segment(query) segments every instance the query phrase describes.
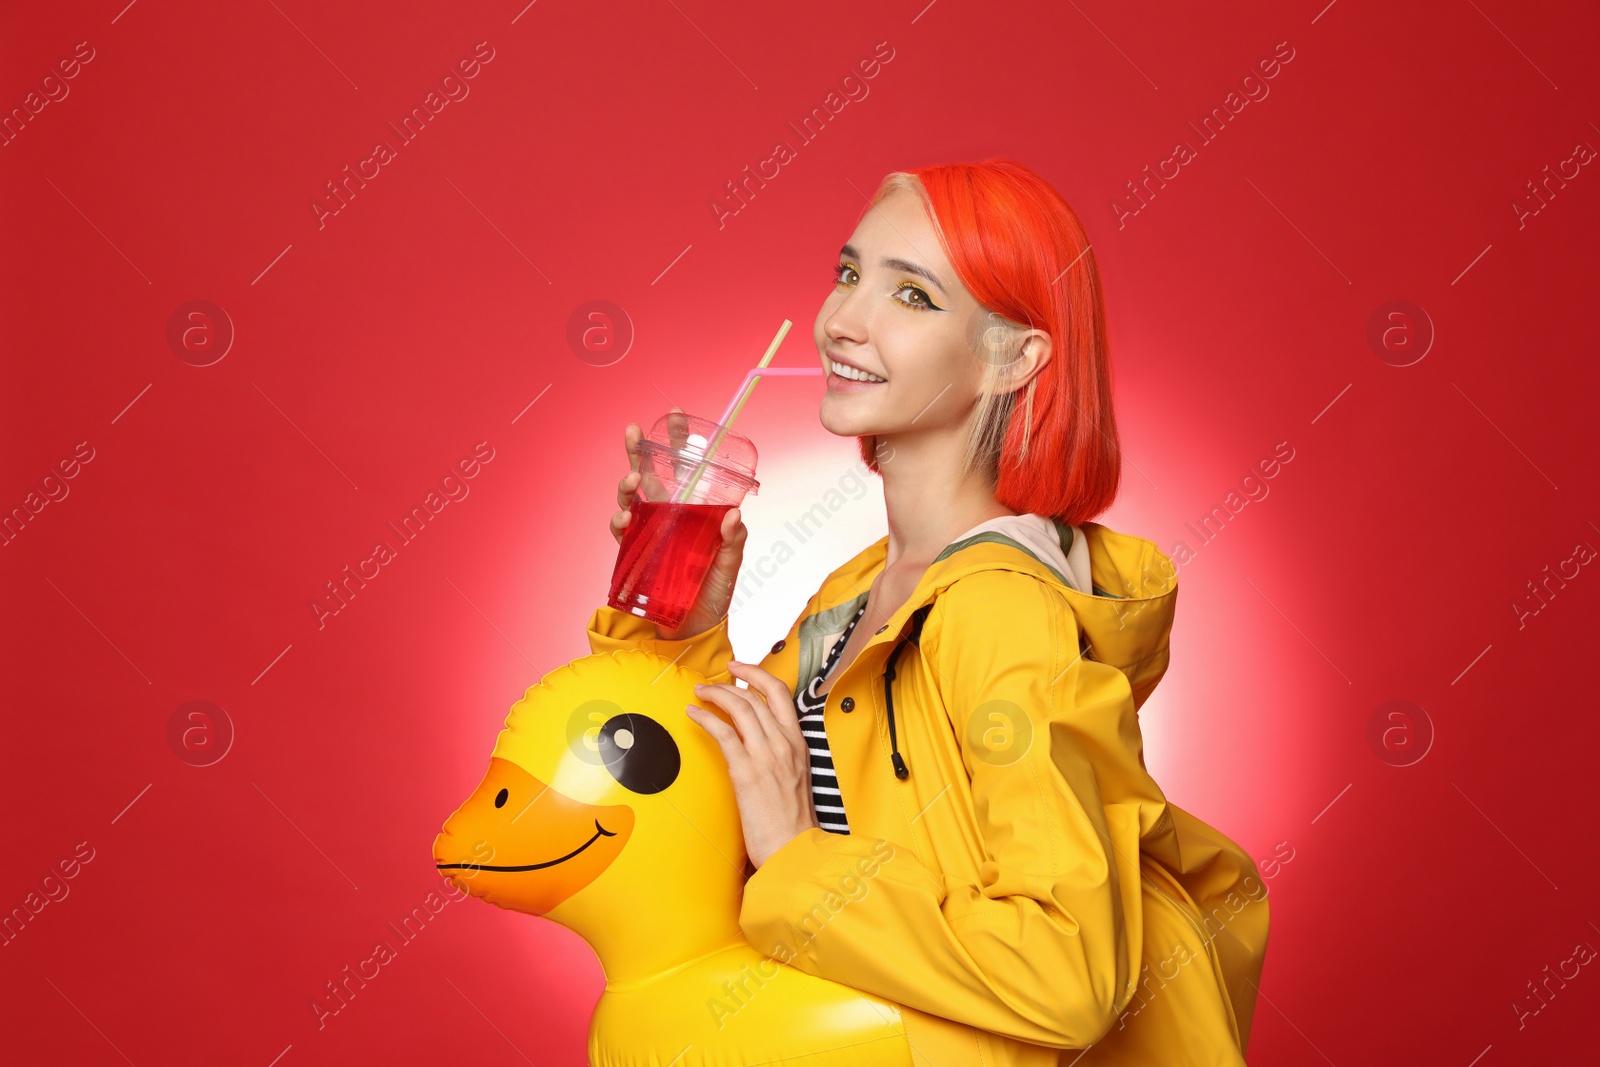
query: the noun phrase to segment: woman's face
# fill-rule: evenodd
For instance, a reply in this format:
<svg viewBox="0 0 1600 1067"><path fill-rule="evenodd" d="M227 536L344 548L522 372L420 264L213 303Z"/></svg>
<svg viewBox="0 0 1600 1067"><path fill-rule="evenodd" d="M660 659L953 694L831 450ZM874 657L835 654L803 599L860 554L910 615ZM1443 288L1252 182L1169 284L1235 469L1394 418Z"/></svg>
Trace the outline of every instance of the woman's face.
<svg viewBox="0 0 1600 1067"><path fill-rule="evenodd" d="M898 189L871 207L842 250L833 290L823 302L814 326L815 342L827 377L819 418L828 431L842 437L932 430L963 426L981 387L984 367L972 347L986 312L961 284L947 259L917 192ZM886 380L870 384L841 377L834 366L836 360Z"/></svg>

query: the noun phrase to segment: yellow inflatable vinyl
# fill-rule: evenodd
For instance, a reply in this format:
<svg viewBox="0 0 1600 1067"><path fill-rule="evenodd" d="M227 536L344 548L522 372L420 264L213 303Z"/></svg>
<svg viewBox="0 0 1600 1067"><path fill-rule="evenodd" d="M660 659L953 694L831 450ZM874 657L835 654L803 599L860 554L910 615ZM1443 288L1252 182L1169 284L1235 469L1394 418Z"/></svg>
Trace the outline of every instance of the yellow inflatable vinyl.
<svg viewBox="0 0 1600 1067"><path fill-rule="evenodd" d="M777 1063L824 1067L914 1067L906 1031L907 1015L924 1027L954 1025L788 966L751 948L739 927L747 858L735 798L720 748L684 711L703 676L640 648L586 656L548 673L512 706L482 782L445 823L432 851L439 871L466 892L508 909L545 917L573 930L596 951L607 980L589 1025L588 1048L592 1067L715 1067ZM863 869L861 891L874 872Z"/></svg>

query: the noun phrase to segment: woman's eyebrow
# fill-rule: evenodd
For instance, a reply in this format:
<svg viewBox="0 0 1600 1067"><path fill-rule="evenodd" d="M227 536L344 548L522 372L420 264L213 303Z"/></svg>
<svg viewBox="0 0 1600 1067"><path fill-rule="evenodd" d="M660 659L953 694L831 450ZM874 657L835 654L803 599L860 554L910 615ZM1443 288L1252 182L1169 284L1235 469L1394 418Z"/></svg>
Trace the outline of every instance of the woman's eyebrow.
<svg viewBox="0 0 1600 1067"><path fill-rule="evenodd" d="M903 271L926 279L942 292L941 294L948 296L948 292L941 281L929 270L909 261L896 258L888 258L881 261L881 265L889 269ZM841 247L840 254L858 260L862 257L852 245L847 244Z"/></svg>

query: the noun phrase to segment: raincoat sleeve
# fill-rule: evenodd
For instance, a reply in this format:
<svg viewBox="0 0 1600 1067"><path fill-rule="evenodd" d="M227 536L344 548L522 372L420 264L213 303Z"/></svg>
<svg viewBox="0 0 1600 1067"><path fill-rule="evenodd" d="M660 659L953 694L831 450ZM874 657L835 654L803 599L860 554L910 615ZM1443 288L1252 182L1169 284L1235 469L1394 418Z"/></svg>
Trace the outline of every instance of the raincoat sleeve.
<svg viewBox="0 0 1600 1067"><path fill-rule="evenodd" d="M712 684L732 684L734 680L726 667L733 656L726 616L714 626L699 634L674 640L660 638L655 623L606 604L596 608L588 623L588 637L592 653L605 653L620 649L639 648L655 653L684 667L698 672Z"/></svg>
<svg viewBox="0 0 1600 1067"><path fill-rule="evenodd" d="M1107 1033L1132 996L1138 954L1124 926L1125 909L1139 907L1140 885L1121 886L1101 790L1139 750L1131 693L1120 670L1080 659L1077 620L1062 595L1030 575L992 569L964 576L939 595L920 645L961 747L979 837L976 878L948 877L920 861L913 847L854 833L845 836L810 827L778 849L747 882L739 921L752 947L802 970L928 1013L1032 1044L1071 1049L1086 1047ZM911 767L912 776L956 773L925 764ZM898 664L903 676L910 666L904 650Z"/></svg>

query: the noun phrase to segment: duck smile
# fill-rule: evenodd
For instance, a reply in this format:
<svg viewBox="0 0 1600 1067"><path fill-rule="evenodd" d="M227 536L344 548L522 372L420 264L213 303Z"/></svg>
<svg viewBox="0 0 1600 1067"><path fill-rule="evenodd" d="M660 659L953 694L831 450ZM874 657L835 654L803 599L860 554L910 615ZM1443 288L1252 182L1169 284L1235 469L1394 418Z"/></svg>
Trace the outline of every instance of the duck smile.
<svg viewBox="0 0 1600 1067"><path fill-rule="evenodd" d="M615 836L614 832L607 831L595 820L596 832L583 845L563 856L556 859L539 863L520 865L488 865L464 863L436 864L439 870L451 869L474 870L500 872L523 872L540 869L556 865L571 859L581 853L602 836Z"/></svg>

